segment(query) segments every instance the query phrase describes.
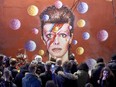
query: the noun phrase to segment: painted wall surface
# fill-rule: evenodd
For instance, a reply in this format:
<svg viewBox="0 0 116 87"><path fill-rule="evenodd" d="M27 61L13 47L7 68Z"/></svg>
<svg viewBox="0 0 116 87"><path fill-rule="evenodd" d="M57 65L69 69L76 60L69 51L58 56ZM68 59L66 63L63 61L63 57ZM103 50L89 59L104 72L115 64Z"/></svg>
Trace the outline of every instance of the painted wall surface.
<svg viewBox="0 0 116 87"><path fill-rule="evenodd" d="M116 4L115 0L113 0L114 2L106 0L79 0L79 2L83 2L87 3L88 7L88 11L85 13L79 13L77 9L75 4L75 9L73 10L75 17L74 30L74 34L73 41L71 45L71 53L74 53L78 62L80 63L80 62L84 61L89 58L93 58L95 59L99 57L103 57L107 63L109 61L112 55L116 54L116 19L114 18L114 14L116 17ZM42 55L44 61L48 60L47 59L46 54L47 56L47 52L46 47L41 38L41 32L39 15L46 7L54 4L56 0L0 0L0 53L10 56L15 57L20 49L25 49L25 43L30 40L33 40L36 44L36 49L33 51L29 51L27 50L26 52L28 56L29 60L33 60L32 59L35 54L39 54ZM30 16L27 10L30 5L34 5L38 7L38 14L35 16ZM16 30L14 30L10 27L10 23L12 19L19 19L19 20L21 24L20 28ZM72 5L74 5L74 1L77 1L75 0L61 0L63 4L71 8ZM107 31L106 34L103 34L103 37L106 37L108 33L108 39L107 37L106 40L102 41L97 37L103 38L97 34L102 30L106 30ZM81 27L80 28L78 24L77 26L77 22L81 19L83 19L85 22L85 26ZM78 47L82 47L84 50L84 54L83 52L80 56L78 53L77 49ZM91 37L87 39L87 41L83 35L84 32L88 32L90 36ZM33 32L33 28L37 28L39 30L38 34L34 34ZM44 53L40 53L43 52L44 50ZM114 6L114 10L113 8Z"/></svg>

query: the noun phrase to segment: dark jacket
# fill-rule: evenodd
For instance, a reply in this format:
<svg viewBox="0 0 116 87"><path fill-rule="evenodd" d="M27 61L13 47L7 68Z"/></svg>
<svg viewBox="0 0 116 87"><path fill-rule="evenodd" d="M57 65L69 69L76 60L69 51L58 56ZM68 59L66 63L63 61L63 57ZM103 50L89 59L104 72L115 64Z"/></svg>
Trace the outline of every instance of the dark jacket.
<svg viewBox="0 0 116 87"><path fill-rule="evenodd" d="M103 68L104 66L105 68L105 64L103 63L99 63L94 67L96 68L91 71L91 83L92 83L94 87L99 87L98 81L100 76L101 71Z"/></svg>
<svg viewBox="0 0 116 87"><path fill-rule="evenodd" d="M103 81L101 77L99 81L100 86L98 87L116 87L116 84L114 83L116 83L113 77L111 75L111 77L105 80L104 79Z"/></svg>
<svg viewBox="0 0 116 87"><path fill-rule="evenodd" d="M9 66L8 68L11 72L13 79L15 79L15 78L18 73L18 71L15 67Z"/></svg>
<svg viewBox="0 0 116 87"><path fill-rule="evenodd" d="M8 81L2 80L0 83L0 87L17 87L11 80L10 82Z"/></svg>
<svg viewBox="0 0 116 87"><path fill-rule="evenodd" d="M89 76L88 72L87 72L83 70L78 70L78 71L74 73L78 78L77 81L78 87L84 87L86 83L87 84L88 83L90 79Z"/></svg>
<svg viewBox="0 0 116 87"><path fill-rule="evenodd" d="M65 73L61 71L60 71L57 77L57 79L58 87L78 87L77 84L77 77L74 75L70 73L66 73L65 71Z"/></svg>
<svg viewBox="0 0 116 87"><path fill-rule="evenodd" d="M56 83L54 84L58 84L56 82L56 74L52 74L52 72L50 71L45 71L45 72L40 74L40 76L42 83L42 87L45 87L47 81L52 80Z"/></svg>
<svg viewBox="0 0 116 87"><path fill-rule="evenodd" d="M30 73L26 74L26 75L22 80L22 87L41 87L41 81L38 76L34 75Z"/></svg>
<svg viewBox="0 0 116 87"><path fill-rule="evenodd" d="M116 60L113 60L107 64L108 66L111 70L115 76L116 79Z"/></svg>

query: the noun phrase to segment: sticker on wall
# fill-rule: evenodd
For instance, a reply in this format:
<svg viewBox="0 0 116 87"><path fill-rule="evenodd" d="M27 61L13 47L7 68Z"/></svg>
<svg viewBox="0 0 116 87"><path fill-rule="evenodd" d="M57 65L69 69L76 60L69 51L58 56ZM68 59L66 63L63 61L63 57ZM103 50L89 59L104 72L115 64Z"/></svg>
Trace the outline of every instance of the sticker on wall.
<svg viewBox="0 0 116 87"><path fill-rule="evenodd" d="M63 5L61 1L59 0L57 0L54 4L56 8L60 9L62 6Z"/></svg>
<svg viewBox="0 0 116 87"><path fill-rule="evenodd" d="M85 20L81 19L77 21L77 26L80 27L84 27L86 23Z"/></svg>
<svg viewBox="0 0 116 87"><path fill-rule="evenodd" d="M18 20L20 19L11 19L10 21L10 25L9 23L11 29L16 30L18 30L20 28L21 24L22 23Z"/></svg>
<svg viewBox="0 0 116 87"><path fill-rule="evenodd" d="M27 10L28 14L31 16L36 16L37 15L39 11L37 6L33 5L32 5L28 7Z"/></svg>
<svg viewBox="0 0 116 87"><path fill-rule="evenodd" d="M39 32L40 31L36 28L33 28L32 31L34 34L38 34Z"/></svg>
<svg viewBox="0 0 116 87"><path fill-rule="evenodd" d="M40 56L44 55L44 50L39 50L39 55L42 55Z"/></svg>
<svg viewBox="0 0 116 87"><path fill-rule="evenodd" d="M79 55L82 55L84 52L84 48L83 47L79 47L76 49L76 53Z"/></svg>
<svg viewBox="0 0 116 87"><path fill-rule="evenodd" d="M36 43L34 41L30 40L29 41L25 43L25 49L29 51L34 51L36 48Z"/></svg>
<svg viewBox="0 0 116 87"><path fill-rule="evenodd" d="M90 38L90 34L88 32L84 32L82 35L82 36L84 40L88 40Z"/></svg>
<svg viewBox="0 0 116 87"><path fill-rule="evenodd" d="M105 30L100 30L102 31L98 32L97 39L98 37L98 40L102 41L106 41L108 38L108 32Z"/></svg>
<svg viewBox="0 0 116 87"><path fill-rule="evenodd" d="M77 6L77 11L82 14L86 13L88 11L88 7L87 3L83 2L80 2Z"/></svg>
<svg viewBox="0 0 116 87"><path fill-rule="evenodd" d="M73 40L73 44L76 45L78 43L77 40Z"/></svg>

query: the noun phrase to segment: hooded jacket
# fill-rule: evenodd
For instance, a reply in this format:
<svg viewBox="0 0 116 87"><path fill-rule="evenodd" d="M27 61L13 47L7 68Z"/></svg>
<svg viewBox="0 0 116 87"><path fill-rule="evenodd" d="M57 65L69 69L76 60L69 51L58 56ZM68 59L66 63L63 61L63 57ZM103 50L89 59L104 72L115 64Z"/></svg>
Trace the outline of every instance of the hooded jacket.
<svg viewBox="0 0 116 87"><path fill-rule="evenodd" d="M61 71L59 72L58 73L57 79L58 87L78 87L77 84L77 77L71 73L64 72Z"/></svg>

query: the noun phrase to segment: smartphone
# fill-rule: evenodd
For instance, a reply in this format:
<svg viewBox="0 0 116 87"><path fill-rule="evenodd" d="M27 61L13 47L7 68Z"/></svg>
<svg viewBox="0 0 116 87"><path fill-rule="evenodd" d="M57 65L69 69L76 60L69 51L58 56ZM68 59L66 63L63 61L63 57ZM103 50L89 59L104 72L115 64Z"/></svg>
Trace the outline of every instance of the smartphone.
<svg viewBox="0 0 116 87"><path fill-rule="evenodd" d="M55 71L55 65L53 63L51 66L51 72L54 73Z"/></svg>

